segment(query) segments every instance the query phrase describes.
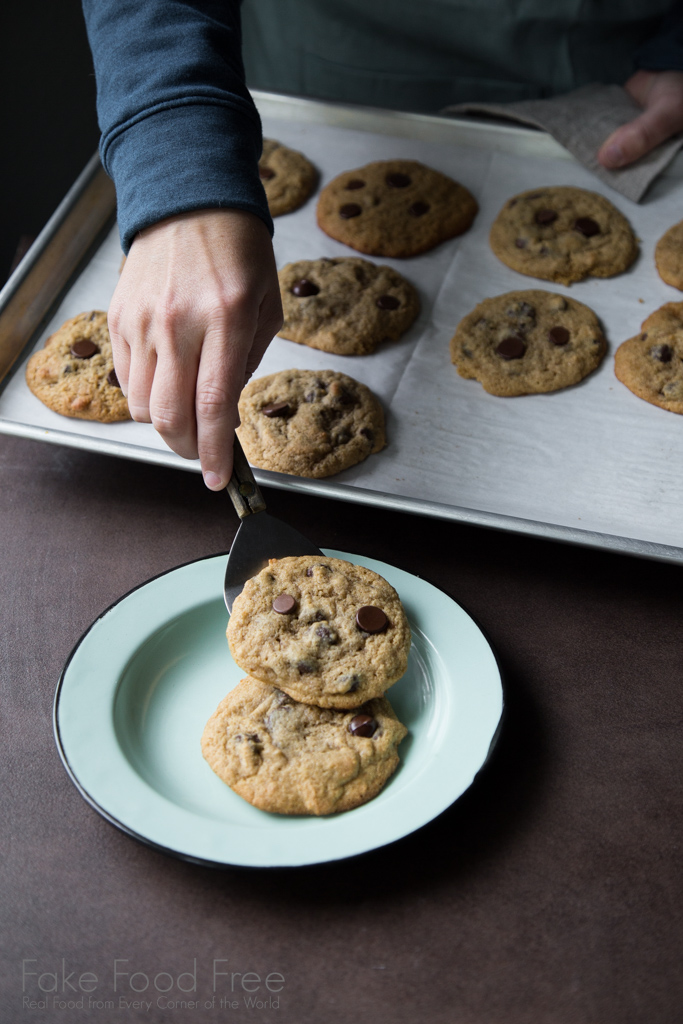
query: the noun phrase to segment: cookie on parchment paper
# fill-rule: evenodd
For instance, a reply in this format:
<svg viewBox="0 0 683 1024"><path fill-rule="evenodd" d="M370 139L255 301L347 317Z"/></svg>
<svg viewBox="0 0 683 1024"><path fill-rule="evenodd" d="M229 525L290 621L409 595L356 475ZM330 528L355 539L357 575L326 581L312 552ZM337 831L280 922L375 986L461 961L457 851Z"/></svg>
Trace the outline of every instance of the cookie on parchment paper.
<svg viewBox="0 0 683 1024"><path fill-rule="evenodd" d="M465 187L443 174L417 161L398 159L371 163L363 167L340 174L321 191L317 208L317 221L322 230L331 237L365 254L385 257L408 258L429 250L439 244L464 232L471 226L478 209L475 199Z"/></svg>
<svg viewBox="0 0 683 1024"><path fill-rule="evenodd" d="M246 583L242 593L235 599L226 635L234 661L253 677L277 687L296 700L321 707L354 708L381 695L406 672L411 640L410 628L396 590L378 574L362 566L328 556L301 556L270 560L267 567Z"/></svg>
<svg viewBox="0 0 683 1024"><path fill-rule="evenodd" d="M341 355L363 355L373 352L382 341L396 341L412 324L420 310L419 298L415 287L390 266L379 266L358 257L305 259L288 264L278 272L284 315L284 324L279 336L310 347Z"/></svg>
<svg viewBox="0 0 683 1024"><path fill-rule="evenodd" d="M551 392L578 383L598 366L606 352L606 342L597 316L584 304L558 294L541 290L514 291L483 301L459 323L450 345L451 358L461 377L479 380L486 391L499 397Z"/></svg>
<svg viewBox="0 0 683 1024"><path fill-rule="evenodd" d="M312 163L301 153L291 149L272 139L264 139L262 155L259 161L259 175L265 191L271 216L276 217L293 211L302 206L314 191L318 180L318 172Z"/></svg>
<svg viewBox="0 0 683 1024"><path fill-rule="evenodd" d="M683 291L683 220L670 228L659 240L655 249L655 262L657 271L664 282L678 289Z"/></svg>
<svg viewBox="0 0 683 1024"><path fill-rule="evenodd" d="M80 314L66 322L46 340L44 348L33 354L26 365L26 381L33 394L50 409L65 416L108 423L131 419L129 409L115 373L106 312L94 311Z"/></svg>
<svg viewBox="0 0 683 1024"><path fill-rule="evenodd" d="M398 746L407 733L385 697L379 697L349 711L325 709L295 701L281 690L247 676L225 697L205 727L202 739L202 752L213 771L240 796L261 810L282 814L326 815L352 809L375 797L399 765Z"/></svg>
<svg viewBox="0 0 683 1024"><path fill-rule="evenodd" d="M492 225L490 236L491 249L502 262L519 273L567 285L590 276L605 278L620 274L632 264L638 253L637 242L628 221L610 201L597 193L574 187L548 187L527 191L509 199Z"/></svg>
<svg viewBox="0 0 683 1024"><path fill-rule="evenodd" d="M369 388L345 374L330 370L315 371L291 369L254 379L244 389L239 401L240 426L237 432L249 462L258 468L311 478L327 477L358 463L385 446L384 414L381 404Z"/></svg>
<svg viewBox="0 0 683 1024"><path fill-rule="evenodd" d="M641 333L621 344L615 353L615 373L618 379L637 396L654 405L671 412L683 414L683 302L666 304L655 311L642 323Z"/></svg>

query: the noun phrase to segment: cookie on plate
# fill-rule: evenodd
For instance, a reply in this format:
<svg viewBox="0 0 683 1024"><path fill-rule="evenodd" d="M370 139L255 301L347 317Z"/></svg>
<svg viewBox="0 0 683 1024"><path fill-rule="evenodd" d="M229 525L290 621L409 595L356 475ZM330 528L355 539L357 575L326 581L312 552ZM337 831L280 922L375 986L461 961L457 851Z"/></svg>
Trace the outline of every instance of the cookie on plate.
<svg viewBox="0 0 683 1024"><path fill-rule="evenodd" d="M410 627L395 589L384 579L367 568L327 556L298 556L270 560L269 565L246 583L243 591L235 600L226 633L234 661L251 676L278 687L298 701L323 707L354 708L379 696L405 673L411 641Z"/></svg>
<svg viewBox="0 0 683 1024"><path fill-rule="evenodd" d="M312 371L291 369L252 380L244 389L239 401L240 426L237 432L248 459L255 466L272 471L313 478L327 477L355 464L385 447L384 415L382 406L369 388L343 373L329 370Z"/></svg>
<svg viewBox="0 0 683 1024"><path fill-rule="evenodd" d="M637 396L663 409L683 415L683 302L666 304L655 311L642 323L641 333L621 344L615 355L615 373L618 379Z"/></svg>
<svg viewBox="0 0 683 1024"><path fill-rule="evenodd" d="M461 377L479 380L486 391L499 397L551 392L579 382L598 366L606 352L606 342L597 316L586 305L558 294L541 290L513 291L484 300L459 323L450 345L451 358Z"/></svg>
<svg viewBox="0 0 683 1024"><path fill-rule="evenodd" d="M302 153L291 149L272 139L264 139L262 155L259 161L259 176L264 187L271 216L275 217L294 211L304 204L315 189L318 176L316 168Z"/></svg>
<svg viewBox="0 0 683 1024"><path fill-rule="evenodd" d="M664 282L678 289L683 291L683 220L670 228L659 240L655 249L655 262L657 271Z"/></svg>
<svg viewBox="0 0 683 1024"><path fill-rule="evenodd" d="M294 701L281 690L248 676L225 697L205 727L202 739L202 752L213 771L240 796L261 810L282 814L326 815L349 810L370 800L378 794L399 763L398 746L407 733L386 698L380 697L350 711L324 709Z"/></svg>
<svg viewBox="0 0 683 1024"><path fill-rule="evenodd" d="M357 256L332 259L304 260L288 264L278 272L284 313L284 324L278 336L318 349L342 355L363 355L373 352L382 341L395 341L408 329L418 315L420 307L416 288L389 266L378 266Z"/></svg>
<svg viewBox="0 0 683 1024"><path fill-rule="evenodd" d="M626 218L603 196L583 189L571 187L547 187L522 193L508 200L492 225L490 236L490 245L495 255L506 265L519 273L567 285L590 276L605 278L621 273L633 263L638 251L636 239Z"/></svg>
<svg viewBox="0 0 683 1024"><path fill-rule="evenodd" d="M398 159L371 163L363 167L343 173L331 181L321 192L317 208L317 218L320 228L331 237L359 251L370 255L398 258L412 257L464 232L471 226L478 209L475 199L465 187L443 174L417 161Z"/></svg>
<svg viewBox="0 0 683 1024"><path fill-rule="evenodd" d="M45 341L45 346L29 358L26 370L26 381L33 394L50 409L65 416L108 423L131 419L128 406L115 374L106 312L94 311L81 314L67 321Z"/></svg>

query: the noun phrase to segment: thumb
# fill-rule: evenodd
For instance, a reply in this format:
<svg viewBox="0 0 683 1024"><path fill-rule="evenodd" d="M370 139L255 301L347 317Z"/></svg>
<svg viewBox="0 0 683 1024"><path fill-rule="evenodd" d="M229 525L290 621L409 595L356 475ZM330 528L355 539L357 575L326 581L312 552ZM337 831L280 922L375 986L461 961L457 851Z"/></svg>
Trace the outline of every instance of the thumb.
<svg viewBox="0 0 683 1024"><path fill-rule="evenodd" d="M605 168L614 169L628 165L650 152L658 145L683 128L683 105L671 102L671 97L663 96L659 100L632 121L622 126L610 135L598 152L597 157L599 163Z"/></svg>

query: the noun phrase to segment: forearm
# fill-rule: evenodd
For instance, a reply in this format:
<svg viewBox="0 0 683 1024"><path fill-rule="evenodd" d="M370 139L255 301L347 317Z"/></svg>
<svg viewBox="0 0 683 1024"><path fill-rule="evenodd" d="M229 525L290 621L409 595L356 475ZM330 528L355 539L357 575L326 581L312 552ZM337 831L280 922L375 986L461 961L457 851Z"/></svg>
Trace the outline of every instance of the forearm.
<svg viewBox="0 0 683 1024"><path fill-rule="evenodd" d="M82 0L96 70L98 113L102 133L101 148L102 162L116 184L121 241L126 252L138 231L177 213L212 208L237 208L257 215L273 230L257 169L261 143L260 120L245 85L240 50L239 1L230 0Z"/></svg>

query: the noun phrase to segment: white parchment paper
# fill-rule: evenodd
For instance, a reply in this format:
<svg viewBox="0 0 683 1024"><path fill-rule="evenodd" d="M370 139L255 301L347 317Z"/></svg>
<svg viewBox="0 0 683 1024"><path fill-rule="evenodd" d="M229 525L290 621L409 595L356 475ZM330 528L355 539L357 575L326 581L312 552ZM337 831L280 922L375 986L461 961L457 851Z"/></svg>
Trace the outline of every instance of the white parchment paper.
<svg viewBox="0 0 683 1024"><path fill-rule="evenodd" d="M653 249L660 235L683 216L683 181L673 176L661 178L643 204L636 205L614 193L572 160L512 155L495 151L495 129L481 135L488 145L466 147L378 135L335 127L264 118L264 133L304 151L320 170L323 185L341 171L375 160L401 156L418 159L456 178L473 192L481 208L470 232L412 260L385 260L418 286L423 307L418 321L401 340L365 357L337 357L275 338L256 375L293 367L338 369L369 385L383 402L387 415L388 448L333 479L361 488L669 545L683 546L683 419L636 398L613 375L613 353L620 342L637 333L643 319L664 302L683 300L683 294L663 283L654 269ZM483 299L506 291L541 288L570 295L594 309L603 322L610 349L601 367L581 385L548 395L499 398L486 394L477 382L460 379L449 358L449 342L459 320ZM557 184L585 187L604 194L627 216L641 241L641 255L629 272L607 280L590 279L567 288L520 275L500 264L487 245L490 225L506 199L521 190ZM79 435L87 448L89 438L109 439L144 450L168 450L151 426L132 423L106 425L68 419L47 410L28 390L20 367L0 397L0 418ZM106 309L117 280L121 253L113 231L65 298L36 347L67 318L87 309ZM315 197L300 210L277 219L274 243L278 266L296 259L353 255L351 250L327 237L315 224Z"/></svg>

